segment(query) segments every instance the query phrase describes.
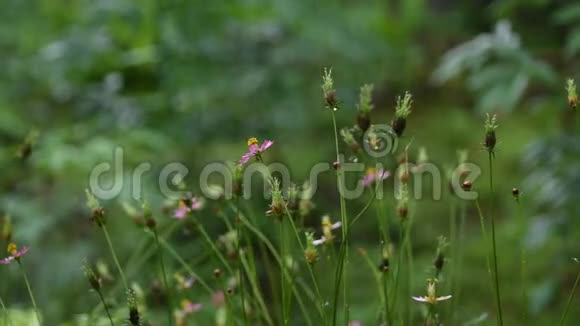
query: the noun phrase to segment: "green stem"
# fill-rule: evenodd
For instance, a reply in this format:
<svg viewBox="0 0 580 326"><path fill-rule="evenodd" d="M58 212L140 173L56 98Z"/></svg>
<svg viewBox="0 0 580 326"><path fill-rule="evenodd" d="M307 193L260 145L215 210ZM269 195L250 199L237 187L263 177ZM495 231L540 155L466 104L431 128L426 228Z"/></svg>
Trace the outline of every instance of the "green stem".
<svg viewBox="0 0 580 326"><path fill-rule="evenodd" d="M257 279L254 277L249 277L249 281L255 296L256 296L259 305L262 310L264 317L266 321L270 326L274 325L271 317L267 308L258 283ZM242 264L248 274L249 275L253 275L249 272L250 268L246 259L242 254L240 258Z"/></svg>
<svg viewBox="0 0 580 326"><path fill-rule="evenodd" d="M0 307L2 308L4 316L4 324L7 325L13 325L11 319L9 318L8 311L4 303L4 302L0 296Z"/></svg>
<svg viewBox="0 0 580 326"><path fill-rule="evenodd" d="M281 271L280 275L281 279L282 301L281 299L282 308L281 306L282 312L282 321L283 325L288 325L289 319L288 321L287 308L286 310L287 305L286 286L285 273L283 272L286 268L285 264L286 255L285 251L284 230L284 221L280 221L280 249L281 265L280 267Z"/></svg>
<svg viewBox="0 0 580 326"><path fill-rule="evenodd" d="M493 260L495 279L495 289L499 321L499 325L503 326L503 320L501 298L498 266L497 257L495 226L494 201L493 170L493 151L488 151L489 159L489 176L491 196L490 206L491 234L492 240Z"/></svg>
<svg viewBox="0 0 580 326"><path fill-rule="evenodd" d="M16 259L19 265L26 285L28 293L32 303L38 323L39 326L42 325L42 324L39 311L37 306L36 301L31 288L27 275L21 262L20 259Z"/></svg>
<svg viewBox="0 0 580 326"><path fill-rule="evenodd" d="M475 202L479 217L480 221L480 225L482 232L483 239L484 243L488 244L489 243L488 236L486 231L484 218L482 212L480 204L478 199L476 199ZM486 251L485 255L488 274L490 278L490 282L493 282L493 277L490 260L489 257L489 253Z"/></svg>
<svg viewBox="0 0 580 326"><path fill-rule="evenodd" d="M101 301L108 318L111 324L111 326L114 326L114 323L108 307L106 303L105 299L101 291L100 290L96 290L97 293Z"/></svg>
<svg viewBox="0 0 580 326"><path fill-rule="evenodd" d="M572 289L566 304L564 312L561 318L560 325L560 326L564 326L566 318L572 301L575 295L578 286L580 282L580 271L579 271Z"/></svg>
<svg viewBox="0 0 580 326"><path fill-rule="evenodd" d="M522 316L523 325L527 324L528 295L527 290L527 258L525 238L526 232L526 221L523 212L522 205L520 201L522 199L517 198L519 220L520 220L520 229L521 234L520 238L521 244L521 269L522 303L523 307Z"/></svg>
<svg viewBox="0 0 580 326"><path fill-rule="evenodd" d="M227 270L230 275L236 275L233 271L232 267L230 265L225 258L218 248L216 246L203 226L197 219L198 218L194 217L195 224L202 235L202 236L207 243L210 247L216 256L222 263Z"/></svg>
<svg viewBox="0 0 580 326"><path fill-rule="evenodd" d="M247 326L248 324L247 316L246 312L245 295L245 284L244 286L245 277L243 272L241 258L238 267L238 271L240 284L241 302L241 306L243 317L244 325ZM241 249L241 244L243 237L241 223L239 220L239 196L236 196L236 218L235 222L236 226L236 233L237 239L236 244L237 248L236 248L238 256L241 257L242 255Z"/></svg>
<svg viewBox="0 0 580 326"><path fill-rule="evenodd" d="M120 264L114 249L113 245L106 227L107 226L103 224L100 229L102 229L108 245L114 261L121 278L126 291L128 292L129 291L129 287L123 271Z"/></svg>
<svg viewBox="0 0 580 326"><path fill-rule="evenodd" d="M167 275L163 257L163 251L160 243L158 233L154 227L153 232L157 246L158 252L158 257L160 266L165 289L166 289L167 299L167 309L169 325L173 325L172 304L172 292L169 283L167 279Z"/></svg>
<svg viewBox="0 0 580 326"><path fill-rule="evenodd" d="M322 308L323 302L321 294L318 283L311 265L307 262L306 264L314 287L318 302L317 304L318 310L321 316L325 322L326 320L324 312ZM302 253L304 253L306 249L301 239L296 226L289 211L286 206L286 214L289 220L300 247Z"/></svg>
<svg viewBox="0 0 580 326"><path fill-rule="evenodd" d="M342 278L344 278L343 285L345 324L348 324L349 316L348 287L347 277L349 257L348 259L349 243L348 235L349 237L349 225L346 212L346 205L345 200L342 194L342 169L340 168L340 155L338 141L338 133L335 112L336 109L332 108L332 120L334 133L336 157L336 161L339 166L336 170L337 180L337 185L340 202L340 207L342 227L342 234L343 238L342 247L342 253L339 258L335 275L335 287L339 288L341 284ZM338 304L338 289L336 289L334 297L333 318L332 324L336 325L337 310Z"/></svg>
<svg viewBox="0 0 580 326"><path fill-rule="evenodd" d="M213 295L216 291L210 287L186 262L166 241L161 238L159 240L161 244L173 257L177 262L181 264L184 269L191 275L195 278L196 282L197 282L206 290L209 295Z"/></svg>
<svg viewBox="0 0 580 326"><path fill-rule="evenodd" d="M283 272L286 278L290 279L290 275L288 270L285 265L282 264L282 260L280 256L268 238L246 219L240 214L240 219L247 229L252 233L257 236L260 241L264 244L279 265L283 267ZM312 325L312 322L304 304L294 283L291 283L292 291L306 321L307 325Z"/></svg>

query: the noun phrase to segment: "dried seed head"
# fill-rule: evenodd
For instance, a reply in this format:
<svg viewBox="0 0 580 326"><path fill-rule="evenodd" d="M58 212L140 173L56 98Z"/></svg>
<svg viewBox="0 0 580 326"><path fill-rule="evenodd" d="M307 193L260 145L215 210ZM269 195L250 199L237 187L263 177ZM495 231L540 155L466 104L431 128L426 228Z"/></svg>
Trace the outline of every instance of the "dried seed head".
<svg viewBox="0 0 580 326"><path fill-rule="evenodd" d="M222 270L218 268L214 269L214 273L213 271L215 277L218 278L220 278L222 275Z"/></svg>
<svg viewBox="0 0 580 326"><path fill-rule="evenodd" d="M576 108L578 104L578 98L575 84L574 79L568 79L566 89L568 98L568 102L569 106L573 109L577 109Z"/></svg>
<svg viewBox="0 0 580 326"><path fill-rule="evenodd" d="M496 132L495 132L498 127L497 121L497 117L494 113L493 115L487 114L486 119L484 126L485 130L485 136L483 144L485 149L489 151L489 152L493 152L497 142L496 136Z"/></svg>
<svg viewBox="0 0 580 326"><path fill-rule="evenodd" d="M463 182L461 188L465 191L471 191L473 186L472 182L467 180Z"/></svg>
<svg viewBox="0 0 580 326"><path fill-rule="evenodd" d="M520 196L520 192L518 188L514 187L512 190L512 195L515 200L518 201Z"/></svg>
<svg viewBox="0 0 580 326"><path fill-rule="evenodd" d="M337 100L336 91L334 87L334 84L332 76L332 69L325 68L324 70L322 87L325 105L328 109L336 110L337 106Z"/></svg>
<svg viewBox="0 0 580 326"><path fill-rule="evenodd" d="M101 282L100 280L92 269L88 264L86 261L83 264L82 269L85 275L91 286L95 291L99 291L101 288Z"/></svg>

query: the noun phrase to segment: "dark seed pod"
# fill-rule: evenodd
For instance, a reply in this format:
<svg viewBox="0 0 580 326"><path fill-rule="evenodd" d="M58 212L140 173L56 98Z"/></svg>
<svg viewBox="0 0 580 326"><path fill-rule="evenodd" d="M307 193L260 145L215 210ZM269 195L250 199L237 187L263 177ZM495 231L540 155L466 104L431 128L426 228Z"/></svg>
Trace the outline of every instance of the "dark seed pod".
<svg viewBox="0 0 580 326"><path fill-rule="evenodd" d="M325 96L325 103L327 107L331 108L335 108L337 104L337 102L336 91L332 90L333 91L329 91Z"/></svg>
<svg viewBox="0 0 580 326"><path fill-rule="evenodd" d="M129 313L129 322L134 326L139 326L140 324L140 317L138 309L135 307L131 307Z"/></svg>
<svg viewBox="0 0 580 326"><path fill-rule="evenodd" d="M473 186L472 182L468 181L464 181L462 185L463 186L461 186L464 191L471 191Z"/></svg>
<svg viewBox="0 0 580 326"><path fill-rule="evenodd" d="M495 147L496 143L496 135L494 130L491 130L487 132L485 137L484 144L485 148L489 151L493 151Z"/></svg>
<svg viewBox="0 0 580 326"><path fill-rule="evenodd" d="M221 269L217 268L214 271L214 275L216 278L220 278L222 274L222 273Z"/></svg>
<svg viewBox="0 0 580 326"><path fill-rule="evenodd" d="M513 197L516 201L519 200L520 192L518 188L514 187L512 190L512 195Z"/></svg>
<svg viewBox="0 0 580 326"><path fill-rule="evenodd" d="M18 155L22 161L26 161L29 157L32 152L32 146L28 141L20 146L18 153Z"/></svg>
<svg viewBox="0 0 580 326"><path fill-rule="evenodd" d="M366 112L359 112L357 116L357 124L360 129L364 132L366 132L369 128L371 124L370 118L368 113Z"/></svg>
<svg viewBox="0 0 580 326"><path fill-rule="evenodd" d="M101 227L102 226L105 224L105 210L101 207L97 207L92 210L92 213L91 220L97 224L97 226Z"/></svg>
<svg viewBox="0 0 580 326"><path fill-rule="evenodd" d="M146 223L145 223L148 228L152 230L153 229L156 227L156 223L155 219L152 218L152 217L148 217L150 218L147 218Z"/></svg>
<svg viewBox="0 0 580 326"><path fill-rule="evenodd" d="M442 253L439 253L433 262L433 264L438 274L443 268L444 264L445 261L444 256Z"/></svg>
<svg viewBox="0 0 580 326"><path fill-rule="evenodd" d="M383 258L383 259L379 265L379 271L382 272L386 272L388 271L390 267L390 263L388 258Z"/></svg>
<svg viewBox="0 0 580 326"><path fill-rule="evenodd" d="M341 166L339 162L335 161L334 163L333 161L333 168L336 170L340 169Z"/></svg>
<svg viewBox="0 0 580 326"><path fill-rule="evenodd" d="M401 217L403 219L407 218L408 214L408 207L406 206L400 206L398 210L399 217Z"/></svg>
<svg viewBox="0 0 580 326"><path fill-rule="evenodd" d="M401 137L406 127L406 118L400 117L395 117L392 123L392 126L393 130L398 137Z"/></svg>

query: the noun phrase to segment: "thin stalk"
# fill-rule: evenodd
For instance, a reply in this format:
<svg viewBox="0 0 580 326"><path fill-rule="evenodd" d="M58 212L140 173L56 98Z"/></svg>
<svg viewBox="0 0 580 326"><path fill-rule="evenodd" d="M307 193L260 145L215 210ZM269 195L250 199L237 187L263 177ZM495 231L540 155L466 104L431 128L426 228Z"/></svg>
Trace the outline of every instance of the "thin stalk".
<svg viewBox="0 0 580 326"><path fill-rule="evenodd" d="M238 274L240 282L241 305L243 317L244 325L248 326L248 321L246 312L245 295L245 284L244 286L245 277L243 272L241 260L238 266ZM236 221L235 219L237 241L236 242L236 248L238 256L241 257L242 253L240 247L241 249L241 243L243 239L241 224L239 220L239 196L236 196Z"/></svg>
<svg viewBox="0 0 580 326"><path fill-rule="evenodd" d="M97 293L101 301L108 318L111 324L111 326L114 326L114 323L108 307L106 303L105 299L101 291L100 290L96 290Z"/></svg>
<svg viewBox="0 0 580 326"><path fill-rule="evenodd" d="M259 305L262 311L264 317L268 325L274 325L271 317L267 308L256 278L252 277L249 277L249 282L253 292L257 299ZM240 258L242 264L249 276L250 274L250 268L246 259L242 254Z"/></svg>
<svg viewBox="0 0 580 326"><path fill-rule="evenodd" d="M164 284L166 290L167 298L167 309L169 325L173 325L172 304L172 292L167 279L167 275L165 266L162 252L163 252L162 248L160 243L158 234L155 228L153 228L153 232L157 246L158 252L158 257Z"/></svg>
<svg viewBox="0 0 580 326"><path fill-rule="evenodd" d="M13 325L11 319L9 318L8 311L4 303L4 302L0 296L0 306L2 309L4 316L4 324L7 325Z"/></svg>
<svg viewBox="0 0 580 326"><path fill-rule="evenodd" d="M313 284L318 302L317 305L318 309L321 314L322 319L326 322L326 318L322 306L323 302L321 294L318 283L311 265L307 262L306 264ZM299 235L297 228L287 207L286 208L286 214L291 225L300 247L301 252L304 253L306 249Z"/></svg>
<svg viewBox="0 0 580 326"><path fill-rule="evenodd" d="M572 301L575 295L578 286L580 282L580 271L579 271L572 289L566 304L563 315L562 316L560 322L560 326L564 326L566 318Z"/></svg>
<svg viewBox="0 0 580 326"><path fill-rule="evenodd" d="M480 221L480 225L482 232L483 239L485 244L489 243L488 236L486 231L484 218L482 212L480 204L478 199L476 199L475 202L479 217ZM493 282L493 276L488 252L486 252L485 255L488 274L490 278L490 282Z"/></svg>
<svg viewBox="0 0 580 326"><path fill-rule="evenodd" d="M281 289L282 293L281 294L282 298L281 302L282 306L282 319L283 325L288 325L289 319L288 321L287 303L286 288L286 284L285 273L283 272L286 268L285 258L286 259L284 232L284 221L280 221L280 228L279 226L280 234L280 255L281 259L280 266L281 271L280 275Z"/></svg>
<svg viewBox="0 0 580 326"><path fill-rule="evenodd" d="M521 261L521 269L522 303L523 307L522 316L523 325L527 324L528 295L527 290L527 258L525 238L526 230L526 221L523 212L521 201L520 203L521 198L517 198L518 212L521 231L520 229L521 234L520 238L521 244L521 251L520 255Z"/></svg>
<svg viewBox="0 0 580 326"><path fill-rule="evenodd" d="M342 194L342 170L340 166L340 155L338 141L338 134L335 113L336 108L332 108L332 120L334 133L336 157L336 162L338 163L339 167L336 171L337 179L337 185L340 202L341 221L343 226L342 228L343 244L342 242L343 251L339 258L335 275L336 280L335 285L336 288L340 287L342 278L344 278L343 286L345 322L347 325L349 318L349 312L347 275L349 258L348 257L349 246L348 233L349 226L346 211L346 205L345 200ZM336 325L337 310L338 302L338 292L336 289L334 297L333 318L332 324Z"/></svg>
<svg viewBox="0 0 580 326"><path fill-rule="evenodd" d="M108 232L106 227L107 226L103 224L100 229L102 229L111 253L116 266L121 278L126 291L128 292L129 291L129 287L125 276L118 259Z"/></svg>
<svg viewBox="0 0 580 326"><path fill-rule="evenodd" d="M198 283L206 290L209 295L213 295L216 291L210 287L187 263L165 240L161 238L159 240L161 244L178 263L182 265L182 266L189 274L193 276Z"/></svg>
<svg viewBox="0 0 580 326"><path fill-rule="evenodd" d="M491 196L490 206L491 234L492 239L493 261L495 277L495 289L499 321L499 325L503 326L503 320L501 298L498 266L497 257L495 226L494 201L493 197L494 195L493 170L493 152L489 150L488 154L489 158L489 176Z"/></svg>
<svg viewBox="0 0 580 326"><path fill-rule="evenodd" d="M275 248L266 236L246 219L240 214L240 219L242 222L250 232L257 236L260 241L263 242L266 247L279 265L284 267L282 272L284 273L286 278L290 279L290 275L288 270L285 265L282 264L282 260ZM297 289L294 283L291 283L292 291L301 310L307 324L308 325L313 325L307 310Z"/></svg>
<svg viewBox="0 0 580 326"><path fill-rule="evenodd" d="M27 289L31 302L33 306L38 323L39 326L42 325L42 324L39 311L37 306L36 301L31 288L27 275L23 266L19 258L17 261L20 267Z"/></svg>
<svg viewBox="0 0 580 326"><path fill-rule="evenodd" d="M232 268L223 255L212 240L211 238L203 226L197 219L198 218L194 217L195 224L202 235L202 236L207 243L210 247L216 256L222 263L227 270L230 275L237 275L233 272Z"/></svg>

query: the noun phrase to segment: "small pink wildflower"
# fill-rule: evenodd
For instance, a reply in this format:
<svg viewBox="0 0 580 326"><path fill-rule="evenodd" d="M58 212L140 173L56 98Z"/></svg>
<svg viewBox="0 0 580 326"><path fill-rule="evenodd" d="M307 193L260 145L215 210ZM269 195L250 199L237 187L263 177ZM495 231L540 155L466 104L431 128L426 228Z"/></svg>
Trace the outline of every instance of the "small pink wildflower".
<svg viewBox="0 0 580 326"><path fill-rule="evenodd" d="M364 187L368 187L378 180L383 180L387 179L390 175L390 172L382 169L370 168L366 170L366 174L361 178L360 182L363 186Z"/></svg>
<svg viewBox="0 0 580 326"><path fill-rule="evenodd" d="M225 302L225 296L223 291L219 290L220 291L217 291L212 295L211 300L215 307L218 308L224 306Z"/></svg>
<svg viewBox="0 0 580 326"><path fill-rule="evenodd" d="M189 315L197 312L201 310L203 304L199 303L194 303L188 300L182 300L180 306L181 304L181 309L177 311L176 312L176 318L178 321L178 325L185 325L185 318Z"/></svg>
<svg viewBox="0 0 580 326"><path fill-rule="evenodd" d="M192 198L179 201L178 206L175 210L173 216L174 218L178 219L182 219L186 217L191 211L196 211L201 209L202 207L202 202L200 198L198 197L192 197Z"/></svg>
<svg viewBox="0 0 580 326"><path fill-rule="evenodd" d="M421 302L431 304L435 304L440 301L443 301L448 300L452 298L452 295L443 296L439 296L439 298L436 294L436 286L437 280L435 279L429 279L427 282L427 295L425 296L413 296L412 299L418 302Z"/></svg>
<svg viewBox="0 0 580 326"><path fill-rule="evenodd" d="M28 247L25 246L18 250L16 244L10 242L7 248L7 252L11 255L1 260L0 259L0 264L8 265L9 264L16 260L17 261L24 255L28 252Z"/></svg>
<svg viewBox="0 0 580 326"><path fill-rule="evenodd" d="M269 140L265 140L260 146L257 138L250 138L247 143L248 145L248 152L243 155L239 161L239 163L244 164L248 162L252 157L256 157L259 160L261 160L261 154L273 145L273 141Z"/></svg>

